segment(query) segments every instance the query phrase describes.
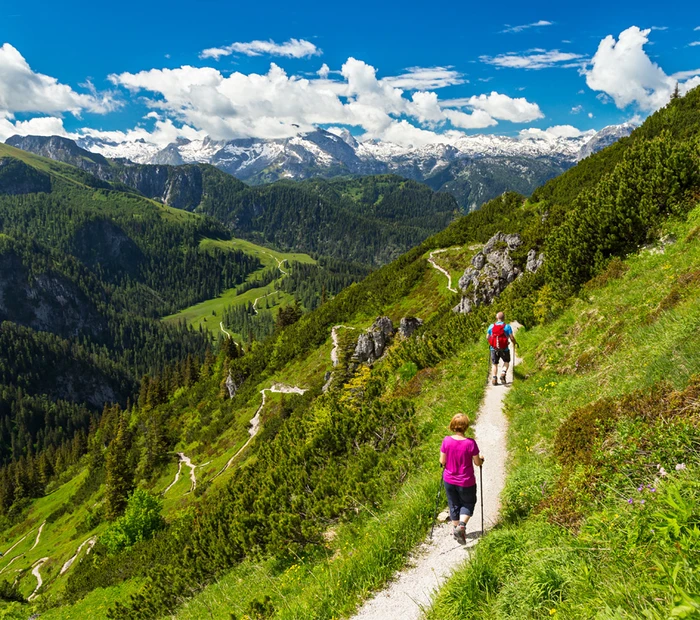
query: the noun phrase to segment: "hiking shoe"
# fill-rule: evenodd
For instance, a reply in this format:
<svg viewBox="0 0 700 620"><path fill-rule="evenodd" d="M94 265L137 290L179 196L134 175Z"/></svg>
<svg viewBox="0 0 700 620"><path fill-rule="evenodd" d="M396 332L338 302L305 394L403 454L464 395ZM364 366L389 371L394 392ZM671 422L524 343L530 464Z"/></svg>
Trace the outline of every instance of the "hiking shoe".
<svg viewBox="0 0 700 620"><path fill-rule="evenodd" d="M494 376L492 380L492 385L496 386L498 385L498 381L496 376Z"/></svg>
<svg viewBox="0 0 700 620"><path fill-rule="evenodd" d="M501 382L505 385L506 383L506 372L502 373L501 378L500 376Z"/></svg>
<svg viewBox="0 0 700 620"><path fill-rule="evenodd" d="M466 534L465 532L466 528L465 524L462 523L454 528L453 534L455 539L458 543L462 545L466 544Z"/></svg>

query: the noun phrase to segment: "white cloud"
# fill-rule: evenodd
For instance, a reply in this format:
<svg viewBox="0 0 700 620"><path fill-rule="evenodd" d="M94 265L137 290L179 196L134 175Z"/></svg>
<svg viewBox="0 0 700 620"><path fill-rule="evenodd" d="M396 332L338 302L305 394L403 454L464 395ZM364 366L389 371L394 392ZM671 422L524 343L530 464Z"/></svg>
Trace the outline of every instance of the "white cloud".
<svg viewBox="0 0 700 620"><path fill-rule="evenodd" d="M590 119L594 118L594 117L593 113L589 112L588 114L588 118Z"/></svg>
<svg viewBox="0 0 700 620"><path fill-rule="evenodd" d="M668 27L666 26L651 26L650 29L652 31L664 31L668 30Z"/></svg>
<svg viewBox="0 0 700 620"><path fill-rule="evenodd" d="M550 127L545 130L537 128L528 128L520 131L518 135L519 139L542 139L555 140L559 138L576 138L584 135L584 132L571 125L560 125ZM590 134L595 132L586 132Z"/></svg>
<svg viewBox="0 0 700 620"><path fill-rule="evenodd" d="M690 43L689 42L689 47L691 47L700 46L700 41L694 41Z"/></svg>
<svg viewBox="0 0 700 620"><path fill-rule="evenodd" d="M699 69L678 72L671 75L672 78L676 80L684 80L700 75L700 67Z"/></svg>
<svg viewBox="0 0 700 620"><path fill-rule="evenodd" d="M455 127L463 129L478 129L498 125L497 121L486 112L482 110L474 110L470 115L462 111L447 109L443 111L445 115Z"/></svg>
<svg viewBox="0 0 700 620"><path fill-rule="evenodd" d="M498 55L494 57L486 56L481 56L480 59L484 63L506 68L514 68L534 70L555 67L562 67L566 68L577 67L581 65L585 57L580 54L565 52L561 52L558 50L532 50L522 53L512 52Z"/></svg>
<svg viewBox="0 0 700 620"><path fill-rule="evenodd" d="M522 98L514 99L498 93L471 97L452 107L466 107L468 111L445 109L436 92L426 89L414 90L418 86L439 86L462 80L461 75L449 67L413 68L399 76L378 79L376 68L360 60L349 58L338 73L324 65L314 78L289 75L273 62L266 74L235 72L225 76L215 68L183 66L175 69L158 69L109 76L112 82L135 93L143 91L155 94L147 103L160 117L170 119L217 139L229 139L237 137L283 138L314 129L318 125L351 126L363 131L361 139L379 139L414 144L450 141L450 128L473 129L496 125L499 119L524 122L543 116L538 106Z"/></svg>
<svg viewBox="0 0 700 620"><path fill-rule="evenodd" d="M217 60L223 56L228 56L234 53L238 53L250 56L256 56L267 55L294 58L302 58L321 55L322 51L314 44L306 40L293 38L286 42L279 44L271 40L265 41L261 40L257 40L249 42L235 42L225 47L204 49L200 54L200 58L204 59L211 58Z"/></svg>
<svg viewBox="0 0 700 620"><path fill-rule="evenodd" d="M570 111L571 114L578 114L583 111L583 106L581 105L577 105L573 107L572 107Z"/></svg>
<svg viewBox="0 0 700 620"><path fill-rule="evenodd" d="M78 115L83 111L102 113L115 109L117 105L111 93L99 94L88 84L89 94L78 93L69 86L58 82L56 78L33 71L25 59L18 50L6 42L0 49L0 114L33 113L56 115L66 112Z"/></svg>
<svg viewBox="0 0 700 620"><path fill-rule="evenodd" d="M436 89L454 85L464 84L469 81L464 79L463 75L452 67L412 67L408 68L404 74L384 78L382 82L386 83L393 87L408 90L417 90Z"/></svg>
<svg viewBox="0 0 700 620"><path fill-rule="evenodd" d="M512 98L494 91L488 95L473 96L468 99L465 105L476 110L481 110L488 113L494 118L519 123L530 121L545 117L536 103L532 103L523 98Z"/></svg>
<svg viewBox="0 0 700 620"><path fill-rule="evenodd" d="M317 72L317 75L322 79L327 79L330 73L330 69L328 65L324 62L321 67Z"/></svg>
<svg viewBox="0 0 700 620"><path fill-rule="evenodd" d="M679 85L679 91L681 95L685 95L689 91L696 87L700 86L700 76L697 76Z"/></svg>
<svg viewBox="0 0 700 620"><path fill-rule="evenodd" d="M635 103L641 110L650 111L658 109L667 103L675 86L675 80L664 73L662 69L648 57L643 48L648 41L649 29L643 30L633 25L621 33L617 41L610 34L600 42L598 49L591 62L591 68L584 71L587 84L592 90L600 91L611 97L619 109Z"/></svg>
<svg viewBox="0 0 700 620"><path fill-rule="evenodd" d="M549 26L553 25L553 22L548 21L544 20L540 20L529 24L514 26L510 26L506 24L507 27L500 33L517 33L531 28Z"/></svg>
<svg viewBox="0 0 700 620"><path fill-rule="evenodd" d="M53 135L66 136L67 134L64 128L62 119L57 117L38 117L23 121L14 121L10 118L2 118L0 115L0 141L3 142L13 135Z"/></svg>

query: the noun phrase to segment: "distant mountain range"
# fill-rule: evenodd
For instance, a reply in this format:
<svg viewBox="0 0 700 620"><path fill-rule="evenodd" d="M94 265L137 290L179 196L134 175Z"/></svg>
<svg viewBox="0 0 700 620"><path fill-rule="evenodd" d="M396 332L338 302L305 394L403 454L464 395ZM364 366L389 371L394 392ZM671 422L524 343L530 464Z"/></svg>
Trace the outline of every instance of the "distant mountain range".
<svg viewBox="0 0 700 620"><path fill-rule="evenodd" d="M192 141L181 139L159 150L157 146L143 141L115 142L89 137L74 141L59 137L14 136L6 141L10 145L88 169L91 164L105 164L108 158L124 165L128 163L177 166L196 163L208 163L250 184L257 185L284 179L301 180L310 178L393 173L428 184L433 190L451 192L463 210L471 210L509 189L528 195L537 187L570 167L580 160L631 133L635 125L626 123L607 127L598 132L587 132L577 137L556 136L545 132L522 138L488 135L465 136L452 144L434 144L413 148L386 142L371 141L359 142L346 130L334 132L321 129L290 138L269 140L252 138L218 141L208 138Z"/></svg>

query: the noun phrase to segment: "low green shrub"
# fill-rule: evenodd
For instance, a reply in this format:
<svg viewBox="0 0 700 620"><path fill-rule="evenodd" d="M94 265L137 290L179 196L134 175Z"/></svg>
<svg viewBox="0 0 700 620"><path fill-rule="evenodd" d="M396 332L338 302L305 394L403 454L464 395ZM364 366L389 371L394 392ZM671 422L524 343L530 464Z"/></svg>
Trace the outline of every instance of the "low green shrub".
<svg viewBox="0 0 700 620"><path fill-rule="evenodd" d="M162 505L162 500L141 489L136 489L129 498L124 515L116 520L100 537L100 541L109 552L113 554L138 542L150 539L156 531L164 527L164 521L161 515Z"/></svg>

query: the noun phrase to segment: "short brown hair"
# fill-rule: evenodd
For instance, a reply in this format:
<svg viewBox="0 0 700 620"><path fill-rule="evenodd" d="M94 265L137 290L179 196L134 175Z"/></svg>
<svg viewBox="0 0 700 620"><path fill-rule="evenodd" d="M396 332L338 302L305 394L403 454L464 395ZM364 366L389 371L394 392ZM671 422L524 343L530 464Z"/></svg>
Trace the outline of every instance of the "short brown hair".
<svg viewBox="0 0 700 620"><path fill-rule="evenodd" d="M466 414L458 413L451 420L449 425L449 429L453 432L460 433L464 433L469 426L470 422L469 418Z"/></svg>

